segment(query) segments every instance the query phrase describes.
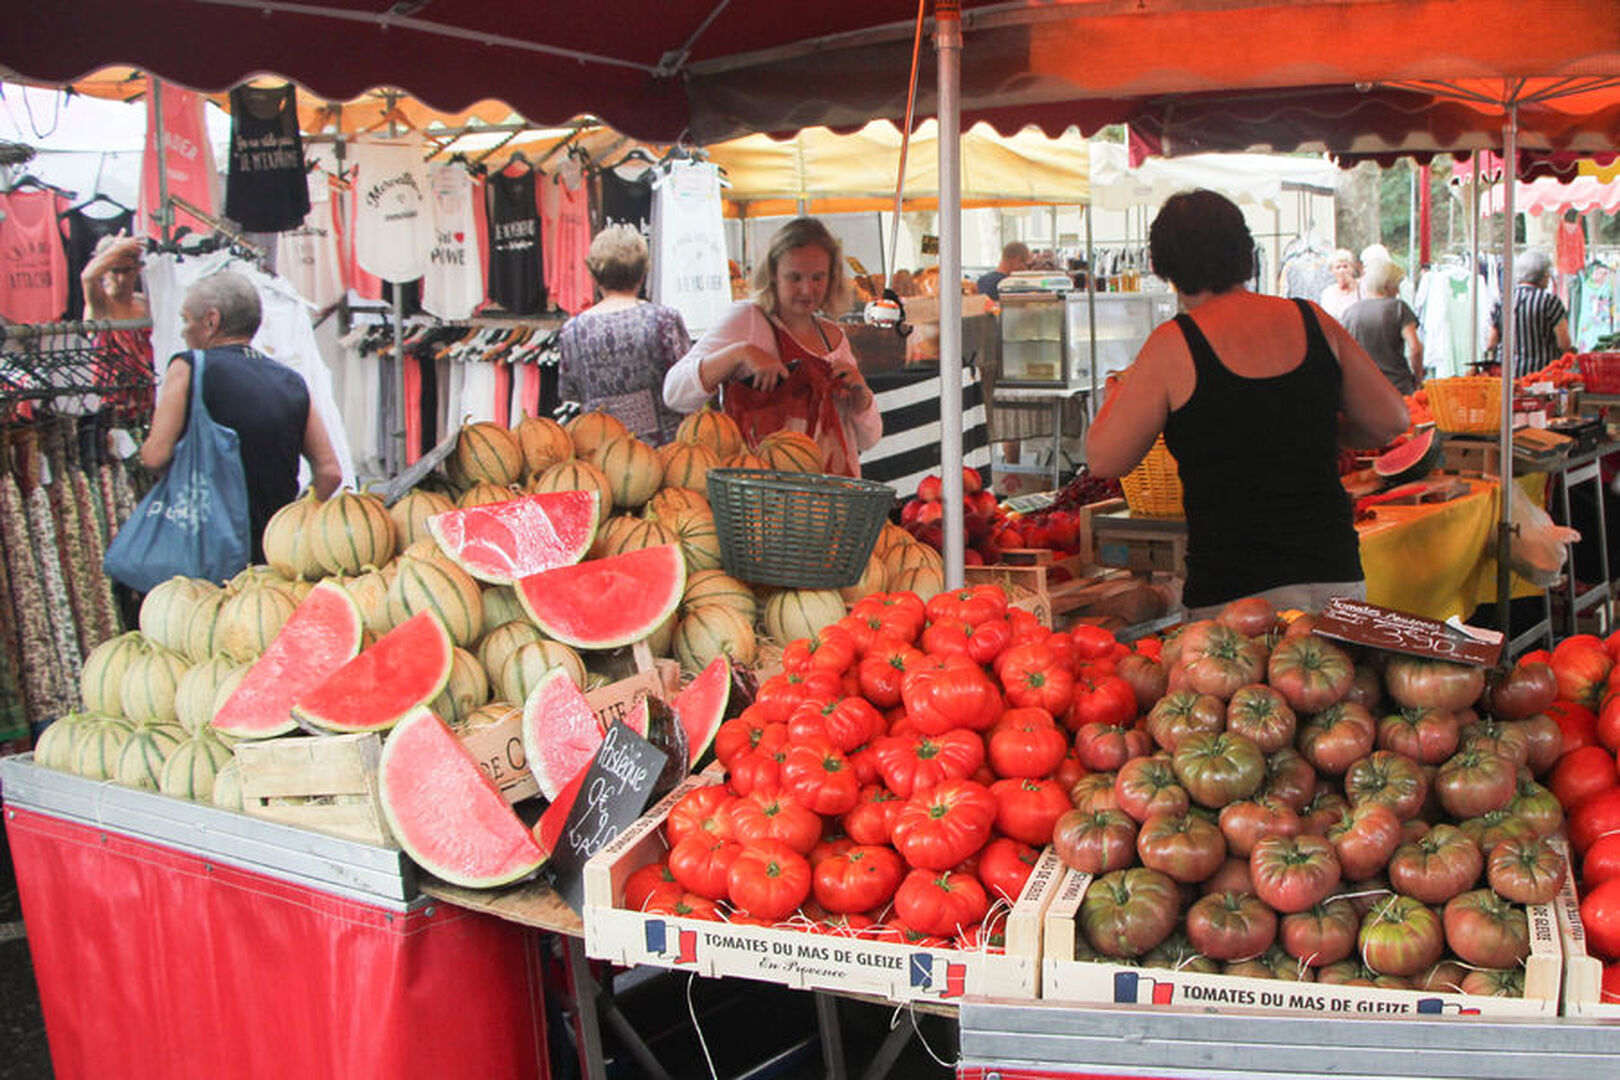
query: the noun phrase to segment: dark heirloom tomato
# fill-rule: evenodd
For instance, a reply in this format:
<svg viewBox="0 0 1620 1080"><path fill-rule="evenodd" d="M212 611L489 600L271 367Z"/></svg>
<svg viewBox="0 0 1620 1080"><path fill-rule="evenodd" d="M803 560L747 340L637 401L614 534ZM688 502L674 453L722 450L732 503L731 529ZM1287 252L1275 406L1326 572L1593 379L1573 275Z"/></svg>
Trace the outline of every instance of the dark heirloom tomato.
<svg viewBox="0 0 1620 1080"><path fill-rule="evenodd" d="M1265 650L1242 634L1212 620L1201 620L1187 626L1181 637L1177 664L1188 688L1202 694L1210 694L1226 701L1240 686L1260 681L1265 669Z"/></svg>
<svg viewBox="0 0 1620 1080"><path fill-rule="evenodd" d="M1511 724L1485 717L1478 718L1462 727L1459 733L1460 747L1473 747L1508 758L1516 768L1528 765L1529 751L1528 732L1519 724Z"/></svg>
<svg viewBox="0 0 1620 1080"><path fill-rule="evenodd" d="M991 900L998 897L1015 902L1042 853L1039 848L1005 837L999 837L986 844L978 858L977 873Z"/></svg>
<svg viewBox="0 0 1620 1080"><path fill-rule="evenodd" d="M1223 892L1205 895L1191 906L1186 912L1186 929L1189 940L1204 955L1223 961L1247 959L1263 952L1272 944L1277 932L1277 915L1255 896L1245 893Z"/></svg>
<svg viewBox="0 0 1620 1080"><path fill-rule="evenodd" d="M1263 752L1270 753L1292 745L1298 719L1280 691L1262 684L1251 684L1239 688L1228 702L1226 712L1226 730L1251 739Z"/></svg>
<svg viewBox="0 0 1620 1080"><path fill-rule="evenodd" d="M1412 989L1411 980L1394 975L1376 973L1356 958L1349 958L1317 970L1317 982L1322 984L1375 987L1386 989Z"/></svg>
<svg viewBox="0 0 1620 1080"><path fill-rule="evenodd" d="M1340 862L1343 875L1349 881L1362 880L1382 871L1401 841L1402 833L1400 820L1389 806L1380 802L1365 802L1352 808L1347 817L1327 830L1325 835Z"/></svg>
<svg viewBox="0 0 1620 1080"><path fill-rule="evenodd" d="M1302 824L1296 812L1286 804L1262 799L1232 802L1221 809L1218 821L1220 830L1226 839L1229 854L1247 858L1259 838L1270 835L1291 836L1302 832Z"/></svg>
<svg viewBox="0 0 1620 1080"><path fill-rule="evenodd" d="M1552 792L1538 783L1521 775L1518 780L1514 797L1509 803L1506 810L1531 822L1539 836L1546 837L1553 835L1563 825L1564 815L1562 807Z"/></svg>
<svg viewBox="0 0 1620 1080"><path fill-rule="evenodd" d="M895 910L906 925L924 933L949 938L980 923L988 909L988 899L982 884L972 874L934 870L914 869L902 881L894 897Z"/></svg>
<svg viewBox="0 0 1620 1080"><path fill-rule="evenodd" d="M1258 790L1265 777L1265 757L1252 741L1240 735L1222 732L1214 734L1194 734L1181 740L1173 753L1172 762L1176 775L1193 800L1206 807L1219 808L1233 801L1250 797Z"/></svg>
<svg viewBox="0 0 1620 1080"><path fill-rule="evenodd" d="M1351 685L1343 700L1364 706L1371 711L1379 710L1384 701L1383 680L1378 671L1369 664L1359 663L1355 666Z"/></svg>
<svg viewBox="0 0 1620 1080"><path fill-rule="evenodd" d="M1459 988L1462 993L1477 996L1520 998L1524 997L1524 971L1518 968L1505 969L1481 969L1470 971L1462 978Z"/></svg>
<svg viewBox="0 0 1620 1080"><path fill-rule="evenodd" d="M1224 730L1226 705L1219 698L1186 690L1176 690L1167 694L1151 707L1146 720L1146 728L1154 740L1162 749L1172 752L1183 738L1196 733L1215 733Z"/></svg>
<svg viewBox="0 0 1620 1080"><path fill-rule="evenodd" d="M1316 714L1300 728L1297 741L1299 751L1319 772L1331 775L1342 775L1352 764L1372 751L1375 742L1376 724L1366 707L1342 701Z"/></svg>
<svg viewBox="0 0 1620 1080"><path fill-rule="evenodd" d="M1092 882L1081 904L1080 923L1088 942L1102 955L1117 958L1138 956L1160 944L1176 926L1180 910L1180 891L1175 881L1163 873L1145 867L1109 872Z"/></svg>
<svg viewBox="0 0 1620 1080"><path fill-rule="evenodd" d="M1219 869L1199 886L1204 894L1215 892L1232 891L1252 894L1254 891L1247 858L1228 857Z"/></svg>
<svg viewBox="0 0 1620 1080"><path fill-rule="evenodd" d="M1350 807L1343 796L1329 789L1323 789L1315 792L1309 802L1300 810L1303 832L1318 835L1325 835L1330 828L1348 816Z"/></svg>
<svg viewBox="0 0 1620 1080"><path fill-rule="evenodd" d="M1056 781L1024 778L998 780L989 787L996 803L995 826L1002 834L1031 845L1043 846L1052 840L1054 826L1059 818L1073 807L1068 795Z"/></svg>
<svg viewBox="0 0 1620 1080"><path fill-rule="evenodd" d="M1486 863L1487 880L1492 890L1504 899L1519 904L1549 903L1559 892L1566 875L1566 862L1562 854L1544 839L1506 839L1492 849Z"/></svg>
<svg viewBox="0 0 1620 1080"><path fill-rule="evenodd" d="M1377 724L1376 745L1381 749L1402 754L1424 764L1440 764L1455 753L1460 740L1460 725L1455 712L1426 708L1403 708L1398 712L1384 716Z"/></svg>
<svg viewBox="0 0 1620 1080"><path fill-rule="evenodd" d="M1266 776L1257 795L1289 806L1297 812L1310 802L1315 792L1317 779L1315 769L1294 748L1286 747L1268 754L1266 761Z"/></svg>
<svg viewBox="0 0 1620 1080"><path fill-rule="evenodd" d="M1358 939L1361 957L1368 968L1377 973L1405 977L1419 975L1438 961L1444 949L1446 937L1441 920L1430 907L1410 897L1397 895L1381 902L1363 917Z"/></svg>
<svg viewBox="0 0 1620 1080"><path fill-rule="evenodd" d="M856 845L841 854L826 859L815 866L812 884L815 900L829 912L837 914L859 913L877 909L888 903L893 896L905 871L898 854L886 846Z"/></svg>
<svg viewBox="0 0 1620 1080"><path fill-rule="evenodd" d="M1117 809L1103 809L1091 812L1070 809L1059 818L1053 829L1052 842L1059 857L1065 865L1082 872L1097 875L1131 866L1136 860L1137 823Z"/></svg>
<svg viewBox="0 0 1620 1080"><path fill-rule="evenodd" d="M1344 782L1346 795L1352 807L1368 802L1379 802L1389 806L1398 819L1404 820L1417 816L1423 805L1428 789L1427 781L1419 765L1409 757L1388 751L1376 751L1351 765L1346 773Z"/></svg>
<svg viewBox="0 0 1620 1080"><path fill-rule="evenodd" d="M1483 668L1440 660L1432 660L1394 653L1389 659L1384 672L1385 684L1391 696L1402 706L1435 708L1453 711L1471 706L1479 699L1484 688L1485 673Z"/></svg>
<svg viewBox="0 0 1620 1080"><path fill-rule="evenodd" d="M1354 676L1354 665L1348 653L1325 639L1311 634L1284 639L1273 651L1267 664L1267 683L1278 691L1291 708L1299 712L1315 713L1341 700L1349 690Z"/></svg>
<svg viewBox="0 0 1620 1080"><path fill-rule="evenodd" d="M1159 968L1173 971L1218 974L1221 970L1221 963L1201 954L1181 930L1175 930L1160 943L1137 958L1136 963L1143 968ZM1097 959L1093 951L1087 959Z"/></svg>
<svg viewBox="0 0 1620 1080"><path fill-rule="evenodd" d="M1426 904L1441 904L1472 887L1483 869L1484 858L1476 844L1454 826L1436 825L1418 840L1403 844L1393 853L1388 864L1390 883L1397 892Z"/></svg>
<svg viewBox="0 0 1620 1080"><path fill-rule="evenodd" d="M975 732L956 728L934 736L910 736L892 735L880 737L872 747L878 774L889 789L904 798L932 787L946 780L966 777L974 773L983 763L985 741Z"/></svg>
<svg viewBox="0 0 1620 1080"><path fill-rule="evenodd" d="M1490 811L1478 817L1464 820L1458 824L1458 828L1473 841L1487 858L1498 844L1510 839L1528 840L1539 837L1536 827L1529 821L1505 809Z"/></svg>
<svg viewBox="0 0 1620 1080"><path fill-rule="evenodd" d="M988 839L997 813L996 799L985 786L967 780L949 780L913 796L897 814L892 831L894 845L912 866L929 870L943 870L955 866L979 850Z"/></svg>
<svg viewBox="0 0 1620 1080"><path fill-rule="evenodd" d="M1487 888L1464 893L1447 902L1443 914L1444 937L1452 952L1465 963L1487 968L1506 968L1519 966L1529 954L1529 929L1525 911Z"/></svg>
<svg viewBox="0 0 1620 1080"><path fill-rule="evenodd" d="M1194 883L1203 881L1219 869L1226 857L1226 840L1216 825L1198 814L1189 813L1177 816L1157 815L1146 819L1137 835L1137 853L1144 866L1161 872L1179 882Z"/></svg>
<svg viewBox="0 0 1620 1080"><path fill-rule="evenodd" d="M1148 656L1134 653L1121 659L1116 665L1115 673L1132 687L1136 697L1138 712L1145 712L1164 696L1168 687L1168 674L1163 664Z"/></svg>
<svg viewBox="0 0 1620 1080"><path fill-rule="evenodd" d="M1539 713L1522 721L1513 723L1524 734L1527 747L1527 765L1535 776L1544 775L1556 762L1563 752L1563 734L1557 723L1544 713Z"/></svg>
<svg viewBox="0 0 1620 1080"><path fill-rule="evenodd" d="M1488 678L1485 703L1490 714L1501 720L1508 721L1524 720L1544 711L1558 696L1558 686L1556 677L1550 665L1540 661L1525 662L1521 661L1504 673Z"/></svg>
<svg viewBox="0 0 1620 1080"><path fill-rule="evenodd" d="M1361 917L1354 904L1348 900L1334 897L1303 911L1287 914L1281 920L1279 930L1281 944L1288 953L1310 967L1317 968L1338 962L1351 955L1356 943Z"/></svg>
<svg viewBox="0 0 1620 1080"><path fill-rule="evenodd" d="M1070 798L1074 808L1089 812L1101 809L1118 809L1119 805L1115 789L1116 775L1112 773L1091 773L1084 776L1070 788Z"/></svg>
<svg viewBox="0 0 1620 1080"><path fill-rule="evenodd" d="M1309 909L1329 896L1340 880L1341 868L1332 847L1326 839L1318 836L1302 834L1294 837L1279 836L1265 837L1257 842L1250 856L1251 876L1258 896L1276 910L1285 914Z"/></svg>
<svg viewBox="0 0 1620 1080"><path fill-rule="evenodd" d="M1115 777L1114 792L1118 807L1139 823L1154 814L1183 814L1190 806L1189 796L1177 779L1170 761L1167 757L1155 755L1133 758L1120 767Z"/></svg>
<svg viewBox="0 0 1620 1080"><path fill-rule="evenodd" d="M1090 722L1079 727L1075 735L1075 750L1082 764L1091 771L1114 771L1133 758L1144 757L1152 751L1152 739L1145 730L1131 726Z"/></svg>
<svg viewBox="0 0 1620 1080"><path fill-rule="evenodd" d="M1442 764L1434 780L1436 795L1441 805L1450 816L1460 819L1475 817L1488 811L1505 807L1514 796L1517 785L1516 767L1512 762L1494 753L1471 747L1464 749Z"/></svg>
<svg viewBox="0 0 1620 1080"><path fill-rule="evenodd" d="M1260 955L1244 960L1226 962L1222 968L1222 973L1243 978L1256 978L1289 981L1310 981L1311 975L1297 960L1286 953L1280 946L1274 944Z"/></svg>
<svg viewBox="0 0 1620 1080"><path fill-rule="evenodd" d="M1269 600L1258 596L1250 596L1228 602L1216 617L1217 622L1251 638L1260 637L1270 633L1276 628L1278 613Z"/></svg>

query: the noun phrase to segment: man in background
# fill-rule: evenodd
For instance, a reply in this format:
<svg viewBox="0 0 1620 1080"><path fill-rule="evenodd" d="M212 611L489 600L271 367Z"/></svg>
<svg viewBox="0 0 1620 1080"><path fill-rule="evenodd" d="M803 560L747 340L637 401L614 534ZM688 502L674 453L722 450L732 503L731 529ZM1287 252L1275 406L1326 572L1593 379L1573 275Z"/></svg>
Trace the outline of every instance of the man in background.
<svg viewBox="0 0 1620 1080"><path fill-rule="evenodd" d="M1029 268L1031 260L1031 250L1022 242L1014 241L1005 245L997 268L982 275L977 281L978 292L995 300L999 300L999 288L1001 281L1011 274Z"/></svg>
<svg viewBox="0 0 1620 1080"><path fill-rule="evenodd" d="M1514 344L1513 375L1517 377L1542 369L1571 347L1567 311L1562 301L1547 288L1551 272L1551 259L1545 251L1533 249L1523 253L1515 263L1517 284L1513 291ZM1496 349L1502 338L1502 302L1498 301L1493 307L1486 343L1487 352Z"/></svg>

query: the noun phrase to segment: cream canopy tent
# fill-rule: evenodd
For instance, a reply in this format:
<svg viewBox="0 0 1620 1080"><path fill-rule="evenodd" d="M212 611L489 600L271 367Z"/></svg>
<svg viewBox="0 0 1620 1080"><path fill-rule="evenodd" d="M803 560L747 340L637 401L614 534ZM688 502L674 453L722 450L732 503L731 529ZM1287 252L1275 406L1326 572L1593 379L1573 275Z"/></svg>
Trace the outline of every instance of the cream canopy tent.
<svg viewBox="0 0 1620 1080"><path fill-rule="evenodd" d="M1217 191L1239 204L1275 208L1284 189L1303 189L1332 194L1338 167L1322 157L1255 154L1199 154L1169 159L1151 158L1132 168L1128 163L1128 151L1122 144L1093 142L1090 156L1092 205L1100 209L1123 210L1140 206L1157 206L1178 191L1201 187Z"/></svg>

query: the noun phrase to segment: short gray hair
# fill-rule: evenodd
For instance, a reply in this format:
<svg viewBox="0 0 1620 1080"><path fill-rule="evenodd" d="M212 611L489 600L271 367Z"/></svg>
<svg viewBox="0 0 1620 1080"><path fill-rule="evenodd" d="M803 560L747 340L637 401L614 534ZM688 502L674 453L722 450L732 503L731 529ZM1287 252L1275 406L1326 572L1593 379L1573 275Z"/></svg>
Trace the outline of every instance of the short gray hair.
<svg viewBox="0 0 1620 1080"><path fill-rule="evenodd" d="M188 288L181 307L194 317L204 315L210 310L218 310L220 317L219 333L231 337L253 337L262 322L262 305L256 289L246 276L234 271L224 270L201 278Z"/></svg>
<svg viewBox="0 0 1620 1080"><path fill-rule="evenodd" d="M1529 249L1517 257L1515 268L1515 281L1537 285L1544 284L1550 276L1552 265L1551 257L1542 249Z"/></svg>
<svg viewBox="0 0 1620 1080"><path fill-rule="evenodd" d="M1392 260L1385 259L1372 262L1367 267L1362 278L1363 288L1366 294L1376 296L1394 296L1405 274L1401 267Z"/></svg>

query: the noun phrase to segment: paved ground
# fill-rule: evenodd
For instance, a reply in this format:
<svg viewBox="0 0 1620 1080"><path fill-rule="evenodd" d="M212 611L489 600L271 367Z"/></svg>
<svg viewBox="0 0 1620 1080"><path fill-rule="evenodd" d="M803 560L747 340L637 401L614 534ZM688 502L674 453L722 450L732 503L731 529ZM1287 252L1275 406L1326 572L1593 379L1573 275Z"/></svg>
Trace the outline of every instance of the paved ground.
<svg viewBox="0 0 1620 1080"><path fill-rule="evenodd" d="M0 1080L48 1080L52 1075L45 1032L17 894L17 887L3 828L0 828Z"/></svg>

